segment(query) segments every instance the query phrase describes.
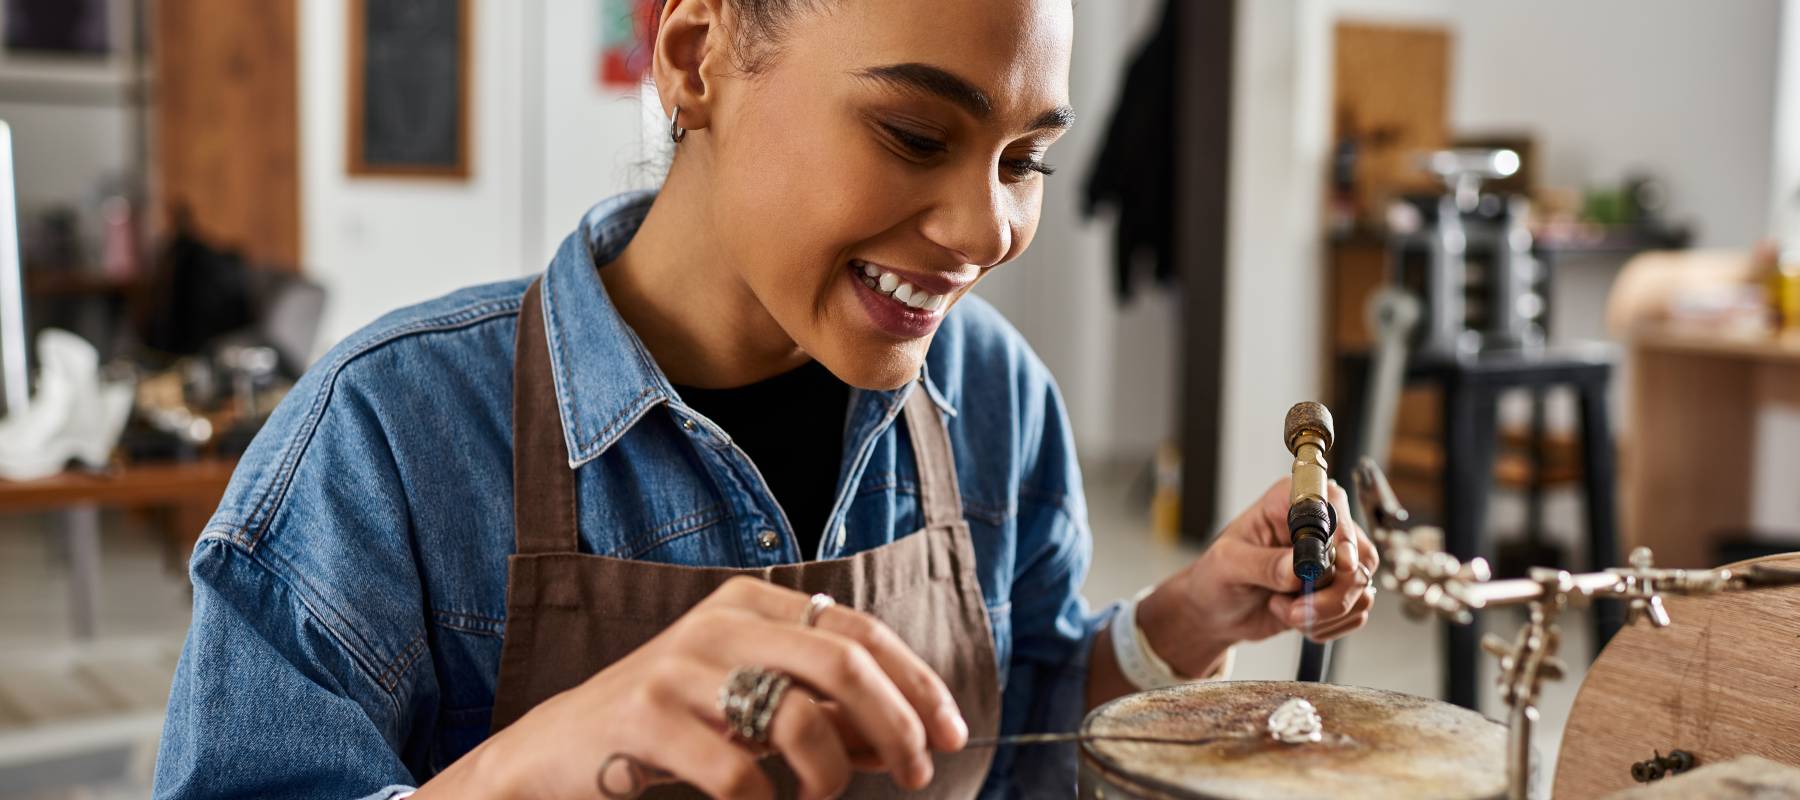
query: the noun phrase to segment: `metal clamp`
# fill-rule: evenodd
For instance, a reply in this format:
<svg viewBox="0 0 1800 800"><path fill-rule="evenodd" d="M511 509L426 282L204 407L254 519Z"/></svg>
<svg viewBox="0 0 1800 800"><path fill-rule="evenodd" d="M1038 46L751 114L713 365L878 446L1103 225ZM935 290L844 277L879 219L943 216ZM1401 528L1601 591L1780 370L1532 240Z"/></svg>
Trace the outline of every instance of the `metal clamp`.
<svg viewBox="0 0 1800 800"><path fill-rule="evenodd" d="M1699 762L1696 756L1684 750L1677 749L1672 751L1666 756L1654 751L1652 758L1632 764L1631 774L1634 780L1639 783L1651 783L1669 775L1675 775L1693 768Z"/></svg>

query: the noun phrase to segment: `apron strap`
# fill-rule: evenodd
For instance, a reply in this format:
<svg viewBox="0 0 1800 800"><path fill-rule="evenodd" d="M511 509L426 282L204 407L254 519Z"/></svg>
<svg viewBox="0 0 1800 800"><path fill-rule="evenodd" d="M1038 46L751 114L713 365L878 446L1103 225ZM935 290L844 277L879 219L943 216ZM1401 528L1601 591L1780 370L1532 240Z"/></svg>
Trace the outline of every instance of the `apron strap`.
<svg viewBox="0 0 1800 800"><path fill-rule="evenodd" d="M569 466L543 315L541 280L534 281L524 295L518 317L514 362L513 436L513 489L516 548L519 554L578 553L579 542L575 470Z"/></svg>
<svg viewBox="0 0 1800 800"><path fill-rule="evenodd" d="M963 521L962 508L951 443L943 417L932 401L921 377L914 386L905 402L904 411L918 473L920 499L927 527L936 527Z"/></svg>

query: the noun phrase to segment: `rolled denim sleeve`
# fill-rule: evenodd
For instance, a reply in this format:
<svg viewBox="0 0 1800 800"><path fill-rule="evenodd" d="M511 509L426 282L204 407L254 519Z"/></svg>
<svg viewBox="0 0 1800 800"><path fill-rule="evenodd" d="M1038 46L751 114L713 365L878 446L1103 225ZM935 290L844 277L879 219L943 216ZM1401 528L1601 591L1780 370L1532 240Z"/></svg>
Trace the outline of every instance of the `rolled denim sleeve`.
<svg viewBox="0 0 1800 800"><path fill-rule="evenodd" d="M310 374L290 393L241 460L219 509L202 534L190 562L194 612L172 686L156 769L155 798L386 798L415 783L428 760L416 732L429 729L435 685L424 625L423 598L413 553L405 486L386 448L381 419L362 389L369 380L336 366Z"/></svg>
<svg viewBox="0 0 1800 800"><path fill-rule="evenodd" d="M398 711L389 693L373 683L286 582L225 541L203 541L193 561L194 617L174 681L157 764L155 798L390 797L414 781L391 737L398 728Z"/></svg>

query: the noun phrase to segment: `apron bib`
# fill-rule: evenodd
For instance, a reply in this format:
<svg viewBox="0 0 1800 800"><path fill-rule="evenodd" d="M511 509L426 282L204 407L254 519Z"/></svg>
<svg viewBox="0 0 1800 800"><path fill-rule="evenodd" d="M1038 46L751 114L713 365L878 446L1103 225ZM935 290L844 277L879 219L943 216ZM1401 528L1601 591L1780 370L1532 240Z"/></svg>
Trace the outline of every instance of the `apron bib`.
<svg viewBox="0 0 1800 800"><path fill-rule="evenodd" d="M540 285L535 282L525 295L518 320L514 383L514 474L516 555L509 557L506 620L492 724L497 733L539 703L582 682L648 642L730 578L746 574L808 594L822 592L887 624L944 680L963 712L971 737L990 736L999 730L1000 702L994 644L975 569L975 554L961 505L947 429L922 386L912 389L903 409L917 465L925 527L884 546L841 559L750 569L675 566L580 553L575 473L568 464L543 324ZM933 783L916 797L973 798L986 778L993 750L981 747L955 754L937 754ZM904 795L886 775L857 774L845 796L862 798ZM792 797L795 783L777 756L763 761L781 796ZM667 786L646 793L647 797L699 797L691 787ZM605 754L595 753L596 769Z"/></svg>

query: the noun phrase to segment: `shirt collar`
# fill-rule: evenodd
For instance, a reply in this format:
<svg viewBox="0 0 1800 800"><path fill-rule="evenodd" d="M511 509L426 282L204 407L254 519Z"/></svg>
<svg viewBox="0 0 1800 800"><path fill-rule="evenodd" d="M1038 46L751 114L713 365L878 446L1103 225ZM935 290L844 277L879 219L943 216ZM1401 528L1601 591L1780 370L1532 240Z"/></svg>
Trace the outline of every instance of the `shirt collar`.
<svg viewBox="0 0 1800 800"><path fill-rule="evenodd" d="M585 215L579 229L563 240L545 275L540 295L558 406L571 469L597 458L655 406L677 400L676 392L639 338L618 313L600 278L598 267L616 259L644 221L656 194L647 191L623 194L598 203ZM922 366L921 375L925 389L942 412L955 417L956 411ZM875 392L887 406L903 401L906 387L888 392Z"/></svg>
<svg viewBox="0 0 1800 800"><path fill-rule="evenodd" d="M558 405L571 467L578 467L600 455L650 409L676 395L640 339L623 320L607 294L596 267L614 260L636 232L649 210L655 193L638 192L615 196L593 207L584 217L579 228L562 242L543 279L541 299Z"/></svg>

